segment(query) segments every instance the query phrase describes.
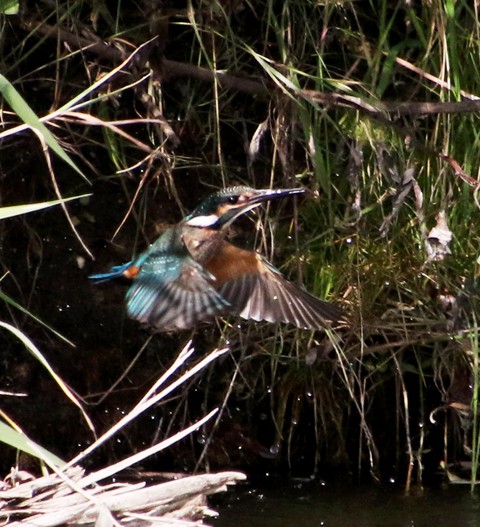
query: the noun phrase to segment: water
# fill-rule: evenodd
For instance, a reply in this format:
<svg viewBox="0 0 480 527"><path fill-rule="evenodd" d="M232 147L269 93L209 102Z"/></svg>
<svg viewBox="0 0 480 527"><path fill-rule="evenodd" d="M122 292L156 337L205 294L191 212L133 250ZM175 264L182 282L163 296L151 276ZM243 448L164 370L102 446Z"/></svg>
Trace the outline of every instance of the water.
<svg viewBox="0 0 480 527"><path fill-rule="evenodd" d="M476 495L471 495L468 487L450 487L443 489L427 490L420 496L405 496L401 490L366 486L353 487L272 481L271 484L252 487L237 487L221 497L214 507L220 514L219 518L213 522L215 527L376 527L480 527L480 498Z"/></svg>

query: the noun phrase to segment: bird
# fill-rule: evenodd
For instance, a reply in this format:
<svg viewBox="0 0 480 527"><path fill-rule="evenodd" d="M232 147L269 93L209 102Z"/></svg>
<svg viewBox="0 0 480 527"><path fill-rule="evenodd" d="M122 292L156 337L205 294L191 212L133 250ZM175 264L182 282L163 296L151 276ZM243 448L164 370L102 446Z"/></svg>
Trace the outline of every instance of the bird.
<svg viewBox="0 0 480 527"><path fill-rule="evenodd" d="M141 254L126 263L112 267L109 272L91 275L90 279L97 283L125 277L132 282L126 296L126 308L128 316L155 331L173 331L192 328L221 316L235 315L248 320L289 323L303 329L322 330L345 319L342 308L317 298L302 288L287 280L282 273L257 252L238 247L226 240L228 228L237 218L268 201L303 194L307 190L303 188L273 189L256 189L246 186L234 186L219 190L209 196L177 224L169 228Z"/></svg>

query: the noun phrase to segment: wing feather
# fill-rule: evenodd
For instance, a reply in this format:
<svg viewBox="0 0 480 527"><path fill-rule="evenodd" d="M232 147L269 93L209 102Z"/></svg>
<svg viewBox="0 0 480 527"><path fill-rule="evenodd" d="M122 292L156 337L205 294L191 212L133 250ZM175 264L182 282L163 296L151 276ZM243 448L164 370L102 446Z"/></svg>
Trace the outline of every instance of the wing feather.
<svg viewBox="0 0 480 527"><path fill-rule="evenodd" d="M257 259L257 266L254 272L248 271L217 285L217 289L221 296L232 305L232 310L243 318L248 319L290 323L300 328L319 330L330 326L344 317L343 311L339 308L315 297L303 289L286 280L278 271L259 255L255 253L250 254ZM248 269L253 269L251 264Z"/></svg>
<svg viewBox="0 0 480 527"><path fill-rule="evenodd" d="M231 305L214 287L215 278L199 264L190 257L182 257L167 255L163 253L153 253L147 258L127 294L127 312L130 317L159 330L185 329L229 311Z"/></svg>

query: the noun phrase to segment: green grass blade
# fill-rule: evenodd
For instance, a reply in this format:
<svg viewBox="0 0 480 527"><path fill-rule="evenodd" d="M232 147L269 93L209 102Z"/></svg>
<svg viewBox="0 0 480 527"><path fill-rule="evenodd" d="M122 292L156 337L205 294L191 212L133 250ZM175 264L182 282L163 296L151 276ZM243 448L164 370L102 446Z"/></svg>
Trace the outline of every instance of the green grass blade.
<svg viewBox="0 0 480 527"><path fill-rule="evenodd" d="M46 144L64 161L69 165L88 182L90 183L88 179L57 141L53 135L45 125L41 121L25 100L12 84L8 81L9 80L0 73L0 91L13 110L18 116L23 121L37 133L43 136Z"/></svg>
<svg viewBox="0 0 480 527"><path fill-rule="evenodd" d="M52 465L62 468L66 465L65 461L56 456L30 439L24 434L16 430L3 422L0 422L0 442L9 445L14 448L45 461Z"/></svg>
<svg viewBox="0 0 480 527"><path fill-rule="evenodd" d="M7 15L17 15L19 11L19 4L18 0L0 0L0 14Z"/></svg>
<svg viewBox="0 0 480 527"><path fill-rule="evenodd" d="M50 201L32 204L25 204L12 206L2 207L0 209L0 220L13 217L18 215L25 214L37 211L54 206L74 200L83 198L91 196L91 194L85 194L81 195L63 199L54 200Z"/></svg>
<svg viewBox="0 0 480 527"><path fill-rule="evenodd" d="M73 347L75 347L75 344L36 316L19 304L12 299L7 295L0 290L0 300L2 300L8 304L22 312L30 317L38 323L43 326L64 342Z"/></svg>
<svg viewBox="0 0 480 527"><path fill-rule="evenodd" d="M72 392L59 376L52 368L41 352L25 334L10 324L0 321L0 326L9 331L23 343L25 347L43 366L48 372L66 396L74 405L78 407L91 430L93 431L94 429L92 422L83 409L80 403Z"/></svg>

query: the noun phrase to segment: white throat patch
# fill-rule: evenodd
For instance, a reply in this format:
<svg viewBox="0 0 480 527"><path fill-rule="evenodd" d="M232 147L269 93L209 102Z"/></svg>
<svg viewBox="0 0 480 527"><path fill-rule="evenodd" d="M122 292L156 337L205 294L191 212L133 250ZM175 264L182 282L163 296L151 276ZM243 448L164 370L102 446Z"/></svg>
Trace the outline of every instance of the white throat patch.
<svg viewBox="0 0 480 527"><path fill-rule="evenodd" d="M205 215L203 216L196 216L188 220L185 224L189 226L196 227L205 228L213 226L218 220L218 217L215 215Z"/></svg>

